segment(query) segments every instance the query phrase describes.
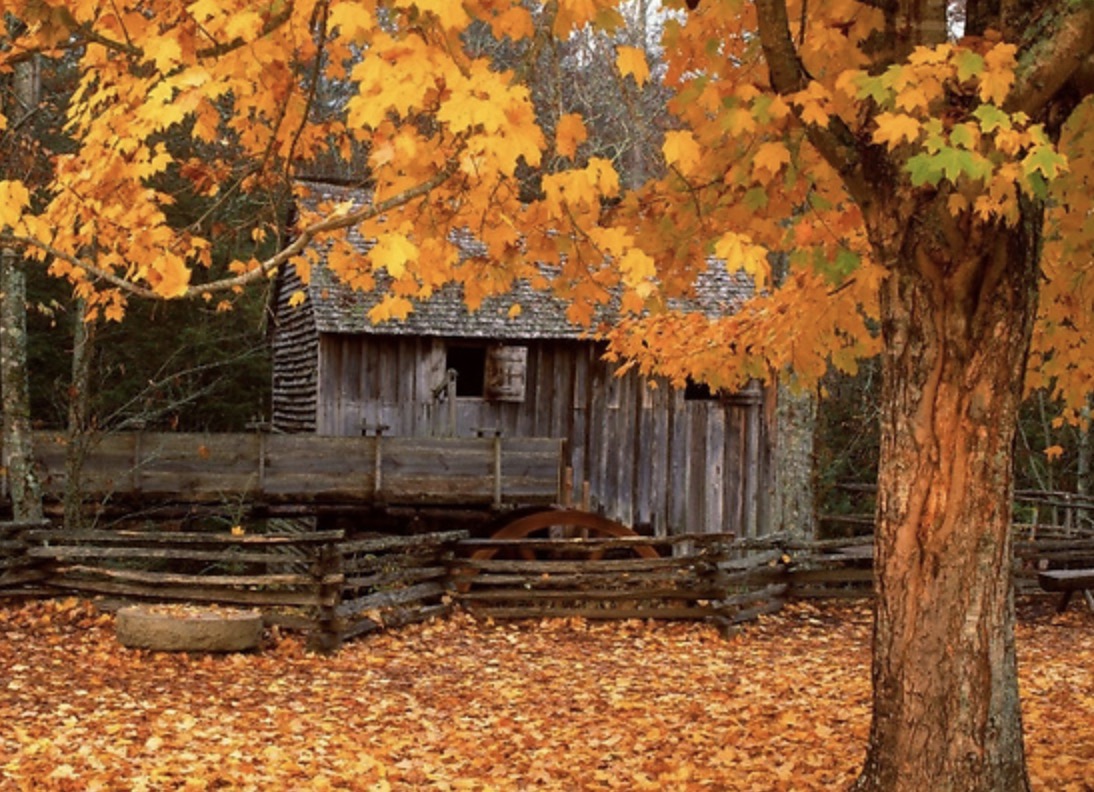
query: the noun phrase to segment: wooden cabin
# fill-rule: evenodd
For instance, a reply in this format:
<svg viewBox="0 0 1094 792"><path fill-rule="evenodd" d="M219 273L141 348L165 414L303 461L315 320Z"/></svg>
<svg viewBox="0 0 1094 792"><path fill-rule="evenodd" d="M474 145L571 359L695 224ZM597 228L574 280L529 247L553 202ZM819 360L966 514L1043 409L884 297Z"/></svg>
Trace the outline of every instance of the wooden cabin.
<svg viewBox="0 0 1094 792"><path fill-rule="evenodd" d="M366 313L380 298L346 288L322 267L314 268L304 303L290 308L289 297L303 286L291 266L280 273L274 304L272 422L275 431L341 436L482 436L563 438L566 489L559 498L653 535L731 531L741 536L756 536L766 517L770 467L761 390L758 386L735 394L710 393L702 387L674 389L665 382L652 383L632 370L620 378L602 357L603 348L566 320L564 304L524 286L504 298L486 300L478 311L468 312L457 289L445 288L403 320L371 325ZM704 281L695 302L697 310L733 311L750 295L750 283L722 272ZM340 188L311 186L326 198L346 199ZM516 301L523 309L513 318L508 309Z"/></svg>

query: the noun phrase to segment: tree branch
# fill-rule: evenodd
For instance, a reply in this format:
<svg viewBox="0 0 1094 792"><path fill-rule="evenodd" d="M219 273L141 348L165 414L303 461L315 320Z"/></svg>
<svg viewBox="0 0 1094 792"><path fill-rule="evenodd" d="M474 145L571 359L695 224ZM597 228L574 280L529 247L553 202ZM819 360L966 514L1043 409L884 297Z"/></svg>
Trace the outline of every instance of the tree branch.
<svg viewBox="0 0 1094 792"><path fill-rule="evenodd" d="M1016 80L1005 103L1005 109L1011 112L1020 111L1036 118L1072 78L1092 68L1094 45L1094 3L1084 1L1060 0L1055 7L1045 12L1036 24L1029 27L1020 47ZM1089 95L1094 86L1079 84L1079 88Z"/></svg>
<svg viewBox="0 0 1094 792"><path fill-rule="evenodd" d="M781 95L786 96L805 89L811 79L800 58L791 36L785 0L756 0L760 39L774 90ZM864 177L857 142L854 135L842 119L832 115L827 126L802 122L811 143L840 175L850 194L864 211L872 201L872 192Z"/></svg>
<svg viewBox="0 0 1094 792"><path fill-rule="evenodd" d="M375 204L367 204L348 213L329 217L303 229L291 243L255 268L237 276L224 278L208 283L189 286L178 298L185 299L242 288L267 278L282 265L304 250L316 236L352 226L386 213L427 194L448 180L457 171L458 161L454 156L447 162L446 167L427 180L395 196ZM37 249L77 268L133 297L162 300L169 299L151 289L134 282L60 249L45 241L5 232L0 234L0 241Z"/></svg>

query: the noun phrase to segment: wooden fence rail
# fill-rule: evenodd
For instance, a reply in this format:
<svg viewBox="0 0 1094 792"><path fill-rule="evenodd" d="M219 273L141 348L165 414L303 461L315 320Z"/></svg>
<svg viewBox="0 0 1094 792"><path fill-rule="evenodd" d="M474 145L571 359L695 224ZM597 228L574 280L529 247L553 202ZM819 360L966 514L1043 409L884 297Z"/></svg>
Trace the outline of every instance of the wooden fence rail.
<svg viewBox="0 0 1094 792"><path fill-rule="evenodd" d="M584 618L705 619L725 627L781 607L787 587L778 554L765 556L760 549L735 544L732 534L692 534L667 537L521 539L474 539L459 543L466 557L453 560L453 578L456 584L455 598L474 614L495 618L580 617Z"/></svg>
<svg viewBox="0 0 1094 792"><path fill-rule="evenodd" d="M29 584L40 590L106 595L127 599L216 603L261 609L267 623L308 630L313 648L332 651L348 638L442 614L456 601L476 615L494 618L582 617L587 618L705 619L725 627L780 609L790 598L865 597L872 595L872 543L862 538L806 542L782 536L737 541L731 534L698 534L662 537L470 539L464 530L402 536L383 535L347 538L342 530L287 534L137 530L66 531L36 523L0 523L0 594L20 594ZM1094 540L1062 537L1049 535L1016 540L1013 572L1021 592L1036 586L1037 572L1088 564L1094 556Z"/></svg>
<svg viewBox="0 0 1094 792"><path fill-rule="evenodd" d="M28 530L43 528L49 524L45 521L9 521L0 523L0 596L25 596L40 593L40 587L48 575L38 562L28 554L29 545L26 536Z"/></svg>
<svg viewBox="0 0 1094 792"><path fill-rule="evenodd" d="M79 487L86 500L126 499L240 503L257 500L268 503L343 502L374 504L489 506L551 504L559 501L562 481L562 440L555 438L494 438L335 437L300 434L258 434L117 433L99 436L89 447ZM66 447L63 435L40 431L34 434L34 449L46 497L59 499L65 491L64 463Z"/></svg>
<svg viewBox="0 0 1094 792"><path fill-rule="evenodd" d="M343 530L285 534L244 534L150 530L68 530L18 525L18 539L5 540L14 552L5 555L5 579L12 568L23 571L12 580L34 580L58 591L110 596L125 599L219 604L260 609L267 624L307 630L313 648L333 651L346 638L386 626L406 624L444 611L448 572L445 562L456 542L468 535L460 531L417 536L346 540Z"/></svg>

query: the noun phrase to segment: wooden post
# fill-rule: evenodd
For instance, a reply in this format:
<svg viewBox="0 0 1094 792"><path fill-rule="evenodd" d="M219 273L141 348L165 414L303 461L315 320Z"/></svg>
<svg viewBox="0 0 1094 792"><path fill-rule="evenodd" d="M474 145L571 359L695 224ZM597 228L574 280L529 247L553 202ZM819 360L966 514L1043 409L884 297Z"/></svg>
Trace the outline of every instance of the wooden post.
<svg viewBox="0 0 1094 792"><path fill-rule="evenodd" d="M265 489L266 485L265 478L267 449L266 432L260 431L258 435L258 497L264 499L266 495Z"/></svg>
<svg viewBox="0 0 1094 792"><path fill-rule="evenodd" d="M313 573L316 579L316 593L317 611L316 628L309 642L314 650L326 654L334 653L340 648L342 641L341 621L338 615L338 608L341 602L342 592L342 583L332 581L342 570L342 556L337 542L326 542L319 547L313 566Z"/></svg>
<svg viewBox="0 0 1094 792"><path fill-rule="evenodd" d="M450 369L447 371L446 388L446 397L449 417L447 435L453 437L458 434L458 429L457 424L458 416L456 400L457 388L457 373L455 369Z"/></svg>
<svg viewBox="0 0 1094 792"><path fill-rule="evenodd" d="M376 440L374 448L374 491L377 501L379 501L383 485L383 446L382 427L377 427Z"/></svg>
<svg viewBox="0 0 1094 792"><path fill-rule="evenodd" d="M500 508L502 504L502 442L500 429L498 430L493 440L494 464L494 504L495 508Z"/></svg>

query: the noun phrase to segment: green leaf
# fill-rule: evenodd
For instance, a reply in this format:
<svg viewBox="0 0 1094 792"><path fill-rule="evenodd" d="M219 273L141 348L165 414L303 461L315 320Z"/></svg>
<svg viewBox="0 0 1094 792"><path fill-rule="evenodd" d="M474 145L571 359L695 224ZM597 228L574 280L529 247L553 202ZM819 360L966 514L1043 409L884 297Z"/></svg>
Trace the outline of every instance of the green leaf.
<svg viewBox="0 0 1094 792"><path fill-rule="evenodd" d="M1042 145L1034 148L1031 153L1022 160L1022 167L1027 176L1039 172L1047 181L1056 178L1059 173L1067 169L1067 159L1056 151L1051 145Z"/></svg>
<svg viewBox="0 0 1094 792"><path fill-rule="evenodd" d="M752 114L755 119L763 124L769 123L771 119L769 112L770 105L773 99L772 95L762 94L754 98L752 105Z"/></svg>
<svg viewBox="0 0 1094 792"><path fill-rule="evenodd" d="M964 174L971 173L972 167L972 158L970 152L951 147L943 147L936 156L937 166L941 168L943 174L948 181L955 183Z"/></svg>
<svg viewBox="0 0 1094 792"><path fill-rule="evenodd" d="M857 98L863 99L867 98L871 99L880 106L886 105L892 98L892 92L884 83L882 77L873 77L868 76L857 79Z"/></svg>
<svg viewBox="0 0 1094 792"><path fill-rule="evenodd" d="M972 116L977 119L980 123L981 130L985 133L991 133L998 129L1010 130L1012 126L1010 116L1005 112L993 104L981 104L972 112Z"/></svg>
<svg viewBox="0 0 1094 792"><path fill-rule="evenodd" d="M957 67L957 75L959 80L963 82L982 73L985 67L984 59L978 54L969 50L962 50L954 56L953 61Z"/></svg>
<svg viewBox="0 0 1094 792"><path fill-rule="evenodd" d="M975 144L972 133L966 125L958 125L951 131L950 138L950 142L957 146L966 149L972 149Z"/></svg>
<svg viewBox="0 0 1094 792"><path fill-rule="evenodd" d="M1039 200L1046 200L1048 196L1048 183L1039 172L1034 172L1027 175L1025 181L1026 191Z"/></svg>
<svg viewBox="0 0 1094 792"><path fill-rule="evenodd" d="M746 192L743 198L744 205L754 211L762 209L768 205L768 196L766 190L758 187L754 187Z"/></svg>
<svg viewBox="0 0 1094 792"><path fill-rule="evenodd" d="M943 174L941 167L937 162L937 154L922 153L909 158L906 168L910 176L912 185L918 187L928 184L935 186L941 181Z"/></svg>
<svg viewBox="0 0 1094 792"><path fill-rule="evenodd" d="M930 119L922 126L926 134L923 144L928 153L935 154L945 146L946 140L942 124L938 119Z"/></svg>
<svg viewBox="0 0 1094 792"><path fill-rule="evenodd" d="M833 285L839 285L852 273L857 269L860 263L860 258L856 253L841 247L836 253L834 258L830 259L823 251L818 249L814 252L813 267Z"/></svg>

